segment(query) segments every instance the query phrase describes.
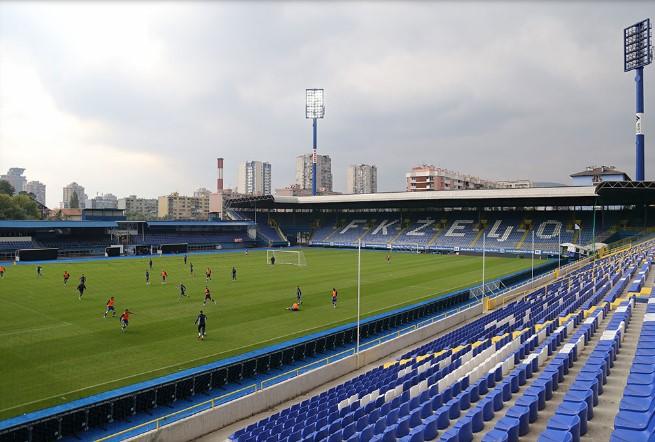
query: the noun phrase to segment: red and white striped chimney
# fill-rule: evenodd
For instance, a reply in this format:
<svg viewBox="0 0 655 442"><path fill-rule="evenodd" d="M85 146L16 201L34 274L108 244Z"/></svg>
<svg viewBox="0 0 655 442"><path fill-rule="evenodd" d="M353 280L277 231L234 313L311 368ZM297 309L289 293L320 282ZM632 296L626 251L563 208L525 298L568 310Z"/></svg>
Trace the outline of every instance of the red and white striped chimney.
<svg viewBox="0 0 655 442"><path fill-rule="evenodd" d="M217 192L220 193L223 189L223 158L217 158Z"/></svg>

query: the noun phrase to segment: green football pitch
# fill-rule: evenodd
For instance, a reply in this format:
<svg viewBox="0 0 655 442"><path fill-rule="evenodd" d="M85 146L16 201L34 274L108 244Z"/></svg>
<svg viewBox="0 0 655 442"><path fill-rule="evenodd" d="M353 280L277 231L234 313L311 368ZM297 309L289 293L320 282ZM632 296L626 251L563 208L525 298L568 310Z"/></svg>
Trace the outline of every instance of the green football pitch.
<svg viewBox="0 0 655 442"><path fill-rule="evenodd" d="M170 373L353 321L356 317L357 251L349 250L304 249L307 266L267 264L265 251L188 255L196 275L192 277L181 256L154 257L150 287L144 284L148 258L47 263L43 265L43 277L36 277L36 265L7 266L6 276L0 282L0 415L1 419ZM364 251L362 255L362 316L369 316L479 283L482 263L480 257L393 253L389 263L384 252ZM486 258L486 276L491 279L527 268L531 261L512 258ZM118 313L127 307L133 312L127 332L121 333L118 317L103 318L106 300L114 295ZM203 307L204 271L208 266L213 269L213 278L207 284L218 302ZM198 342L194 320L202 308L207 316L207 338ZM297 284L303 291L302 311L293 313L285 310L295 299ZM87 276L87 289L82 300L78 299L76 287L81 273ZM332 308L330 292L334 286L339 291L338 307ZM178 284L186 284L188 297L180 299ZM165 269L170 277L165 285L161 283L160 272ZM71 278L67 286L63 284L63 270L70 272ZM231 281L232 265L237 268L237 281Z"/></svg>

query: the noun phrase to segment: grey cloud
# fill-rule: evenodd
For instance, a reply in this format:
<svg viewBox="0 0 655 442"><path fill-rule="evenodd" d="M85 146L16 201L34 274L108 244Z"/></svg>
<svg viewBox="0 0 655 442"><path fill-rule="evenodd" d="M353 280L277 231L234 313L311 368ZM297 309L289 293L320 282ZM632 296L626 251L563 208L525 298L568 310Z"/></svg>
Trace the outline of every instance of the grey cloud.
<svg viewBox="0 0 655 442"><path fill-rule="evenodd" d="M129 76L129 66L104 66L91 71L69 56L67 48L33 19L39 8L0 7L13 25L0 31L0 38L25 46L33 55L46 86L61 109L82 119L101 123L105 129L88 142L109 143L125 150L154 152L176 163L191 184L186 187L211 186L214 180L213 157L223 156L227 159L226 182L235 183L237 162L250 158L272 161L275 188L294 181L294 157L311 149L310 125L303 116L304 87L326 87L327 115L319 124L319 150L332 156L337 190L345 185L345 166L358 161L378 164L382 190L401 190L405 171L416 163L428 162L490 178L524 178L568 182L568 174L590 163L611 163L630 171L634 169L632 123L634 86L632 76L621 72L621 28L653 12L647 3L468 3L192 3L180 14L149 24L151 32L164 49L164 57L174 71L157 73L162 80ZM655 154L647 154L647 170L655 168ZM655 100L654 88L647 87L647 105ZM174 189L163 177L161 194ZM138 179L128 184L138 193ZM181 84L169 79L182 78Z"/></svg>

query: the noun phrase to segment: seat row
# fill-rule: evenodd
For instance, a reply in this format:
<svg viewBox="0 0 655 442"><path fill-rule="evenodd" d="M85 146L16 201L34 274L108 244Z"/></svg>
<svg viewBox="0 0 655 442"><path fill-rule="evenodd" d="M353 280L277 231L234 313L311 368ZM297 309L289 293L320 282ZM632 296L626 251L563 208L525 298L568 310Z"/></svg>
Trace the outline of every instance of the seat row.
<svg viewBox="0 0 655 442"><path fill-rule="evenodd" d="M624 391L614 423L614 430L611 437L612 441L620 442L627 441L635 442L652 440L655 436L655 297L649 297L635 356L632 363Z"/></svg>
<svg viewBox="0 0 655 442"><path fill-rule="evenodd" d="M632 254L626 252L582 269L573 277L558 281L547 288L536 290L521 301L510 304L466 326L439 338L417 352L409 352L397 361L386 364L310 399L273 415L235 433L231 440L247 441L350 440L432 439L443 428L445 416L454 416L469 408L508 376L521 380L527 377L528 365L543 363L545 355L554 351L554 346L573 332L573 328L583 324L585 312L590 303L597 304L617 280L614 276L633 264ZM484 405L471 419L479 428L479 417L486 413L488 418L489 405ZM520 366L514 377L509 376L516 369L515 364ZM459 430L468 431L468 425L462 425ZM601 313L591 311L594 317ZM510 389L515 381L509 380Z"/></svg>

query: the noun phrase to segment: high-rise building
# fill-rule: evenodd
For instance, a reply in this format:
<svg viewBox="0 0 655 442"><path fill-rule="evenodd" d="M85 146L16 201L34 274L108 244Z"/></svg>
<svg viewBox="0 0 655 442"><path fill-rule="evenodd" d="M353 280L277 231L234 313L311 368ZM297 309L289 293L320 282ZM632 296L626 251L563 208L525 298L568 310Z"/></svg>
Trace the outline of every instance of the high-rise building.
<svg viewBox="0 0 655 442"><path fill-rule="evenodd" d="M209 198L210 192L200 192L196 191L196 196L183 196L176 192L166 196L160 196L158 199L158 215L160 218L173 219L188 219L207 220L209 215Z"/></svg>
<svg viewBox="0 0 655 442"><path fill-rule="evenodd" d="M331 193L333 188L333 178L331 170L331 158L327 155L317 155L317 184L316 188L318 193L327 192ZM301 155L296 158L296 184L300 186L301 189L312 189L312 154L304 154L306 155Z"/></svg>
<svg viewBox="0 0 655 442"><path fill-rule="evenodd" d="M25 184L24 190L29 193L32 193L37 201L45 206L46 196L46 185L38 181L30 181Z"/></svg>
<svg viewBox="0 0 655 442"><path fill-rule="evenodd" d="M247 162L242 162L239 166L238 174L237 191L239 193L251 195L272 195L271 182L271 164L267 162L255 161L249 161Z"/></svg>
<svg viewBox="0 0 655 442"><path fill-rule="evenodd" d="M407 191L455 190L480 189L488 189L497 187L495 182L482 179L478 177L467 175L430 165L423 165L412 168L410 172L406 173Z"/></svg>
<svg viewBox="0 0 655 442"><path fill-rule="evenodd" d="M358 164L360 165L350 165L347 170L347 180L346 193L357 194L362 194L377 193L377 167L374 165Z"/></svg>
<svg viewBox="0 0 655 442"><path fill-rule="evenodd" d="M25 186L27 182L27 178L22 173L26 170L23 168L10 168L6 174L0 176L0 180L4 180L8 182L14 188L15 194L17 194L25 190Z"/></svg>
<svg viewBox="0 0 655 442"><path fill-rule="evenodd" d="M114 209L118 208L118 200L116 196L110 193L102 195L98 195L91 199L91 208L96 209Z"/></svg>
<svg viewBox="0 0 655 442"><path fill-rule="evenodd" d="M158 218L158 200L153 198L152 199L146 198L139 198L135 195L131 195L127 197L118 199L117 204L117 208L125 211L126 216L131 217L143 218L149 220Z"/></svg>
<svg viewBox="0 0 655 442"><path fill-rule="evenodd" d="M61 204L62 208L71 208L71 202L73 198L73 194L77 194L78 208L86 208L86 202L88 198L85 192L84 187L80 185L75 182L63 187L63 200Z"/></svg>

